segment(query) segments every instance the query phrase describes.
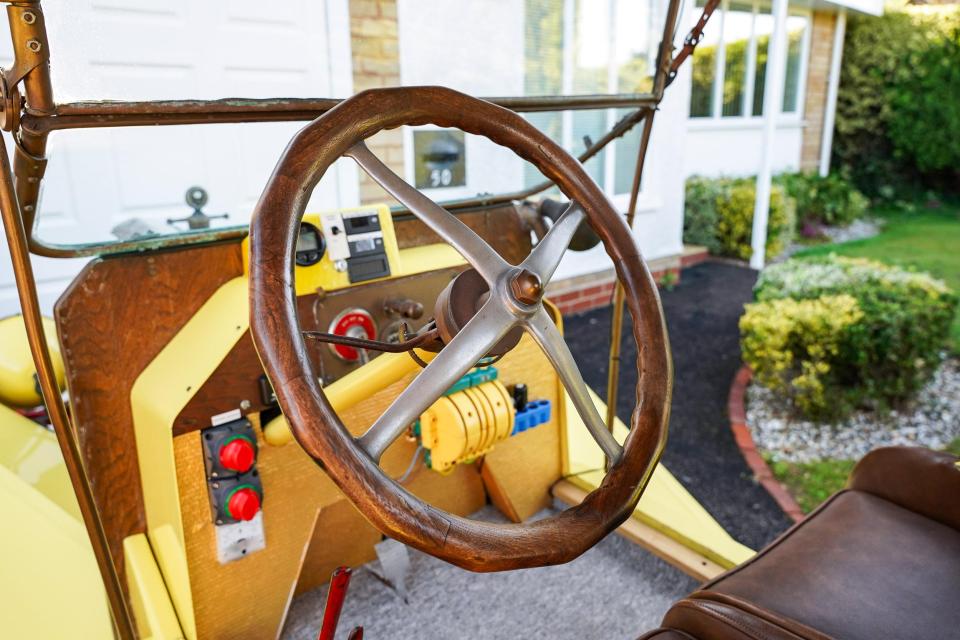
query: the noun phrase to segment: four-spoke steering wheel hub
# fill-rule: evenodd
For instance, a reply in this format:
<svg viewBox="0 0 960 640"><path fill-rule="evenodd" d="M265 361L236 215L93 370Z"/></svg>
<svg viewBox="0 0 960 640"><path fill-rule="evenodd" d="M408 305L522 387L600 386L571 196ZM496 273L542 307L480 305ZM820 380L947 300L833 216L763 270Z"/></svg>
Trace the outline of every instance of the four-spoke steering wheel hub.
<svg viewBox="0 0 960 640"><path fill-rule="evenodd" d="M250 230L250 327L256 348L295 438L366 517L386 535L465 568L490 571L568 562L591 547L631 514L664 446L673 375L657 288L623 219L579 162L519 114L440 86L369 90L348 99L301 130L287 146L256 207ZM329 167L343 155L352 158L368 175L464 257L471 267L456 277L438 299L434 320L444 346L361 437L353 437L324 395L301 329L293 280L295 247L302 216L312 191ZM566 391L567 399L611 464L602 484L577 507L534 522L502 525L471 521L425 503L387 476L378 464L382 454L430 405L485 356L504 354L516 345L524 331L536 342ZM511 265L461 220L407 183L372 153L363 142L381 130L428 123L486 137L532 163L569 198L570 204L521 265ZM637 403L626 439L621 446L608 431L556 322L542 305L542 296L572 238L584 218L600 238L622 284L637 348Z"/></svg>

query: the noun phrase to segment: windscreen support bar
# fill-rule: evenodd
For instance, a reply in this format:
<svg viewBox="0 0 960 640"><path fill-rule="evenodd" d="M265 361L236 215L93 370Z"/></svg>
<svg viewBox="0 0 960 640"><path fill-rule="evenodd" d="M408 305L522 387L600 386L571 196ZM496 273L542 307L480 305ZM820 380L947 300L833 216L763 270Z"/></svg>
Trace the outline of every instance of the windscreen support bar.
<svg viewBox="0 0 960 640"><path fill-rule="evenodd" d="M124 596L124 591L110 549L103 524L96 505L75 432L71 424L57 381L43 326L32 267L15 192L4 137L0 133L0 211L14 269L15 278L28 340L37 370L37 376L45 405L56 435L94 553L106 591L116 631L122 640L136 638L134 623Z"/></svg>

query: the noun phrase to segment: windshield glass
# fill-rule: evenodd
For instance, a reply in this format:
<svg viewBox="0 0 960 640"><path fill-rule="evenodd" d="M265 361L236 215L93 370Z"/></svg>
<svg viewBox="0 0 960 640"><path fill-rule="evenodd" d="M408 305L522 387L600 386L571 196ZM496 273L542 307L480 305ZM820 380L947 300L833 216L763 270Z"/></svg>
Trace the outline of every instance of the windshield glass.
<svg viewBox="0 0 960 640"><path fill-rule="evenodd" d="M44 5L50 40L54 92L57 103L95 99L140 100L301 97L343 97L376 86L443 84L476 96L501 97L648 93L666 5L662 0L475 0L453 3L414 0L366 2L302 1L289 6L255 2L200 3L141 0L92 0L88 8L63 0L47 0ZM37 236L46 243L79 244L191 232L192 205L185 200L187 190L199 185L209 196L201 212L216 217L206 222L212 228L243 226L284 146L303 123L258 123L75 130L52 133L48 149L49 162L37 222ZM378 134L370 147L399 174L438 200L511 192L543 180L531 166L493 144L459 132L419 127ZM528 120L576 154L607 131L627 110L604 110L527 113ZM315 190L310 206L314 210L350 207L382 197L349 161L340 161ZM635 130L587 163L591 173L612 197L628 191L637 141Z"/></svg>

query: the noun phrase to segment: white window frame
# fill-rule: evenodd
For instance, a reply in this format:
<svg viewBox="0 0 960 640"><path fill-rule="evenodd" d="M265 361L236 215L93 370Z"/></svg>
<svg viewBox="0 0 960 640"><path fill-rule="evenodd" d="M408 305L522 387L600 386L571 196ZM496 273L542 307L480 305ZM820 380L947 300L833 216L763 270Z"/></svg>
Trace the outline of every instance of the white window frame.
<svg viewBox="0 0 960 640"><path fill-rule="evenodd" d="M751 32L747 49L747 75L744 87L743 103L743 116L722 116L723 100L723 86L726 57L725 19L729 10L730 0L722 0L713 19L718 21L715 26L720 34L717 52L714 58L714 74L711 98L712 113L708 116L689 116L689 123L696 128L738 128L759 126L765 116L752 114L756 74L757 45L756 20L760 7L766 8L768 3L761 0L752 0L752 9ZM812 11L806 8L789 7L788 16L803 16L807 23L801 43L800 60L796 111L784 112L781 103L778 107L776 115L779 124L800 126L803 122L811 37L813 26ZM785 57L784 64L788 63Z"/></svg>
<svg viewBox="0 0 960 640"><path fill-rule="evenodd" d="M576 0L563 0L563 43L561 77L561 92L566 95L574 95L574 85L576 18ZM624 192L616 193L616 167L620 138L605 147L603 153L603 180L600 186L618 210L625 211L629 203L629 188ZM610 93L617 93L619 88L619 73L616 65L617 37L617 0L601 0L609 3L609 35L606 90ZM561 112L560 138L558 142L563 148L575 156L583 151L582 141L573 137L574 111L565 110ZM439 129L432 125L403 128L404 176L412 185L415 177L415 160L413 146L413 131ZM438 201L469 196L471 192L469 158L468 161L466 186L442 187L427 190L430 196ZM644 185L648 180L643 179L638 197L637 212L650 212L658 210L661 205L660 200L645 192ZM607 130L612 129L619 119L617 108L604 109ZM655 63L658 46L658 41L652 41L652 50L648 53L652 67ZM633 164L636 159L631 153L620 161ZM658 10L654 7L663 0L651 0L651 10ZM587 162L601 162L601 159L594 158ZM580 0L586 3L596 0ZM635 130L642 126L637 124Z"/></svg>
<svg viewBox="0 0 960 640"><path fill-rule="evenodd" d="M573 94L574 47L576 23L576 0L564 0L564 44L562 78L562 88L565 94ZM624 192L616 193L616 174L618 144L624 138L620 138L603 148L603 182L600 186L619 210L625 210L629 204L629 188ZM617 36L617 0L605 0L610 4L608 29L610 36L609 40L607 70L607 92L613 94L619 92L619 74L616 66ZM568 110L563 112L562 121L562 146L575 155L581 151L573 146L580 141L573 140L573 112ZM654 201L644 189L645 180L642 179L638 196L637 211L653 211L659 207L659 203ZM605 109L607 130L613 129L619 118L616 108ZM655 62L657 44L653 43L654 49L647 53ZM636 160L633 156L618 160L632 163ZM651 0L651 11L655 10L655 6L658 0Z"/></svg>

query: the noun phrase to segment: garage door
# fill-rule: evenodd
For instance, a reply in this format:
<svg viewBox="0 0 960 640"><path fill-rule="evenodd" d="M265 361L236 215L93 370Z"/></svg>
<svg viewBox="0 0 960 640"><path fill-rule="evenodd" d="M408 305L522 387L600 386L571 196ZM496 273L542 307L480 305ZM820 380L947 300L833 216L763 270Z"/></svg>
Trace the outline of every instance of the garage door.
<svg viewBox="0 0 960 640"><path fill-rule="evenodd" d="M197 2L185 0L49 0L43 3L50 37L54 86L58 102L94 99L126 100L245 97L326 97L352 94L347 0ZM48 169L41 200L38 236L53 242L110 241L116 225L134 218L166 232L172 231L166 220L190 214L183 195L190 186L199 185L209 192L208 214L228 213L230 218L214 223L219 226L245 223L269 174L290 137L301 125L295 122L248 125L211 125L188 127L146 127L58 132L51 137ZM339 163L314 192L313 209L357 204L357 175L352 163ZM84 261L34 259L43 307L47 313ZM6 246L0 256L0 315L16 313L19 308ZM5 27L0 27L0 64L8 67L13 56Z"/></svg>

